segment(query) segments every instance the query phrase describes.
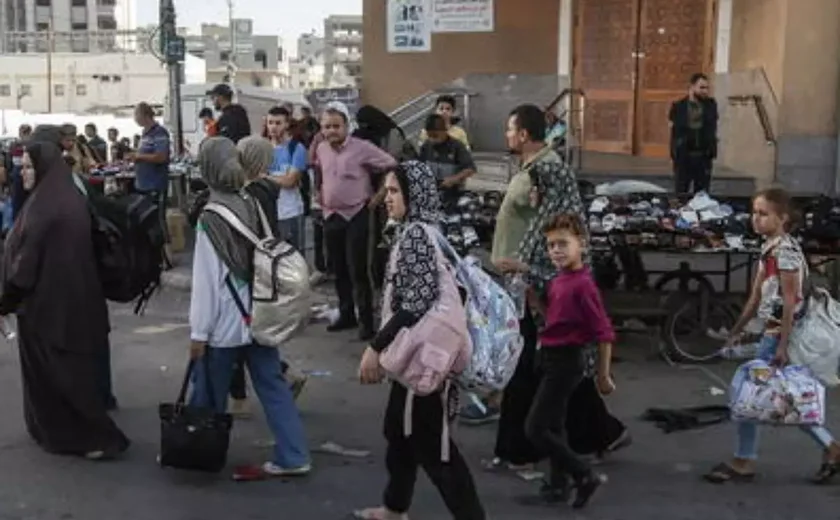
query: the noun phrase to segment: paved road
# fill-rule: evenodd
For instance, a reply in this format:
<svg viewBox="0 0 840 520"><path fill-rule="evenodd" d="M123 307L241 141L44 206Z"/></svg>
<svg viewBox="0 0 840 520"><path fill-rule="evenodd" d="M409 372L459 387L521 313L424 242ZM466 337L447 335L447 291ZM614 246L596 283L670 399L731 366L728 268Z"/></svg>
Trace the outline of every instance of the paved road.
<svg viewBox="0 0 840 520"><path fill-rule="evenodd" d="M230 481L227 474L206 476L159 469L154 462L159 438L156 411L157 403L174 398L184 364L186 345L186 293L168 292L158 295L145 317L134 317L125 309L115 308L113 341L116 387L122 407L115 417L135 442L125 461L99 464L44 454L29 441L22 424L19 371L15 350L0 347L0 483L0 519L79 520L255 520L287 518L326 520L346 518L347 511L377 502L384 479L379 421L386 393L384 387L360 388L352 378L362 345L346 336L330 336L315 324L289 348L289 356L307 369L330 371L331 375L311 380L300 401L312 446L331 440L346 446L372 449L372 457L363 460L316 454L316 472L305 481L275 481L240 484ZM512 504L512 497L529 491L528 485L511 478L475 473L491 519L502 520L572 518L584 520L708 520L808 520L837 518L840 495L838 487L812 488L802 479L815 469L819 455L808 439L793 429L767 432L762 480L752 485L714 487L698 482L697 474L726 455L733 443L729 425L668 436L635 419L648 405L675 406L714 401L709 394L710 379L698 372L683 372L646 359L644 348L625 346L622 351L626 361L617 366L618 393L610 402L615 412L632 426L637 443L604 466L612 479L598 499L585 513L549 509L527 510ZM261 461L267 456L259 442L267 437L262 418L236 424L230 464ZM492 446L493 432L491 428L461 429L456 433L474 469ZM411 518L440 520L448 518L437 494L422 477Z"/></svg>

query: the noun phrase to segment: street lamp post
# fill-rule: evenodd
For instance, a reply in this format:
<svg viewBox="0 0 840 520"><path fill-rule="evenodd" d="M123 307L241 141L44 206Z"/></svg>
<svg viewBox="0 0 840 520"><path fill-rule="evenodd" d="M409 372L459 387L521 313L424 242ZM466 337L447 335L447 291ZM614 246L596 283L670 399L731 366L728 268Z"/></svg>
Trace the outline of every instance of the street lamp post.
<svg viewBox="0 0 840 520"><path fill-rule="evenodd" d="M230 85L235 85L236 67L236 56L237 52L236 29L234 21L234 4L233 0L227 0L228 7L229 27L229 37L231 49L228 55L228 63L227 67L228 71L228 76Z"/></svg>

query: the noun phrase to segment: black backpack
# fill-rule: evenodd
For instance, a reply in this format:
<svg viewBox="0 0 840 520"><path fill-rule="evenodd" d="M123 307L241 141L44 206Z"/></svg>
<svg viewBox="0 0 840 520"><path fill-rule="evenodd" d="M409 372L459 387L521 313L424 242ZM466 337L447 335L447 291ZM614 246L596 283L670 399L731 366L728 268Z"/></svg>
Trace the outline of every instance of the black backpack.
<svg viewBox="0 0 840 520"><path fill-rule="evenodd" d="M104 294L108 300L121 303L136 302L134 313L140 315L154 291L159 287L164 257L165 234L158 213L158 203L151 197L137 192L113 197L99 197L89 200L93 227L93 243Z"/></svg>

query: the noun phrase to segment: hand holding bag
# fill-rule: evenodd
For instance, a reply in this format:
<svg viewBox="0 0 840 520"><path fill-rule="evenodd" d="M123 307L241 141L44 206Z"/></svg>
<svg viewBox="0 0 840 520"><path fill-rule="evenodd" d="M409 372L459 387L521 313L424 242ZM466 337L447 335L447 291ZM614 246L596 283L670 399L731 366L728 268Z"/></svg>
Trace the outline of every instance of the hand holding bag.
<svg viewBox="0 0 840 520"><path fill-rule="evenodd" d="M216 412L211 383L208 369L204 371L210 396L210 408L202 408L187 406L184 401L196 360L190 360L176 403L163 403L159 405L159 416L161 424L161 441L159 462L161 466L188 470L217 473L226 466L232 418L230 414ZM202 357L206 367L208 366L207 353Z"/></svg>

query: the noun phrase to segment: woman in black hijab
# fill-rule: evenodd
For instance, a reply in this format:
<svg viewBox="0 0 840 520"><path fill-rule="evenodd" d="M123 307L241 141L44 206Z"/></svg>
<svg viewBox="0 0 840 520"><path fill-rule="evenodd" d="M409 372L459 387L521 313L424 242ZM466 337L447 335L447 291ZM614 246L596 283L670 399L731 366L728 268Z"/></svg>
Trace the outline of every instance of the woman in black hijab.
<svg viewBox="0 0 840 520"><path fill-rule="evenodd" d="M3 259L4 270L0 300L0 315L16 314L18 319L19 345L23 381L25 422L30 436L46 451L58 454L82 456L92 460L115 458L129 447L129 441L107 414L98 386L99 376L98 358L100 349L107 347L109 327L107 306L98 275L91 234L91 222L85 199L74 184L71 172L56 144L60 139L60 128L49 126L36 129L23 157L23 181L30 195L8 238Z"/></svg>

